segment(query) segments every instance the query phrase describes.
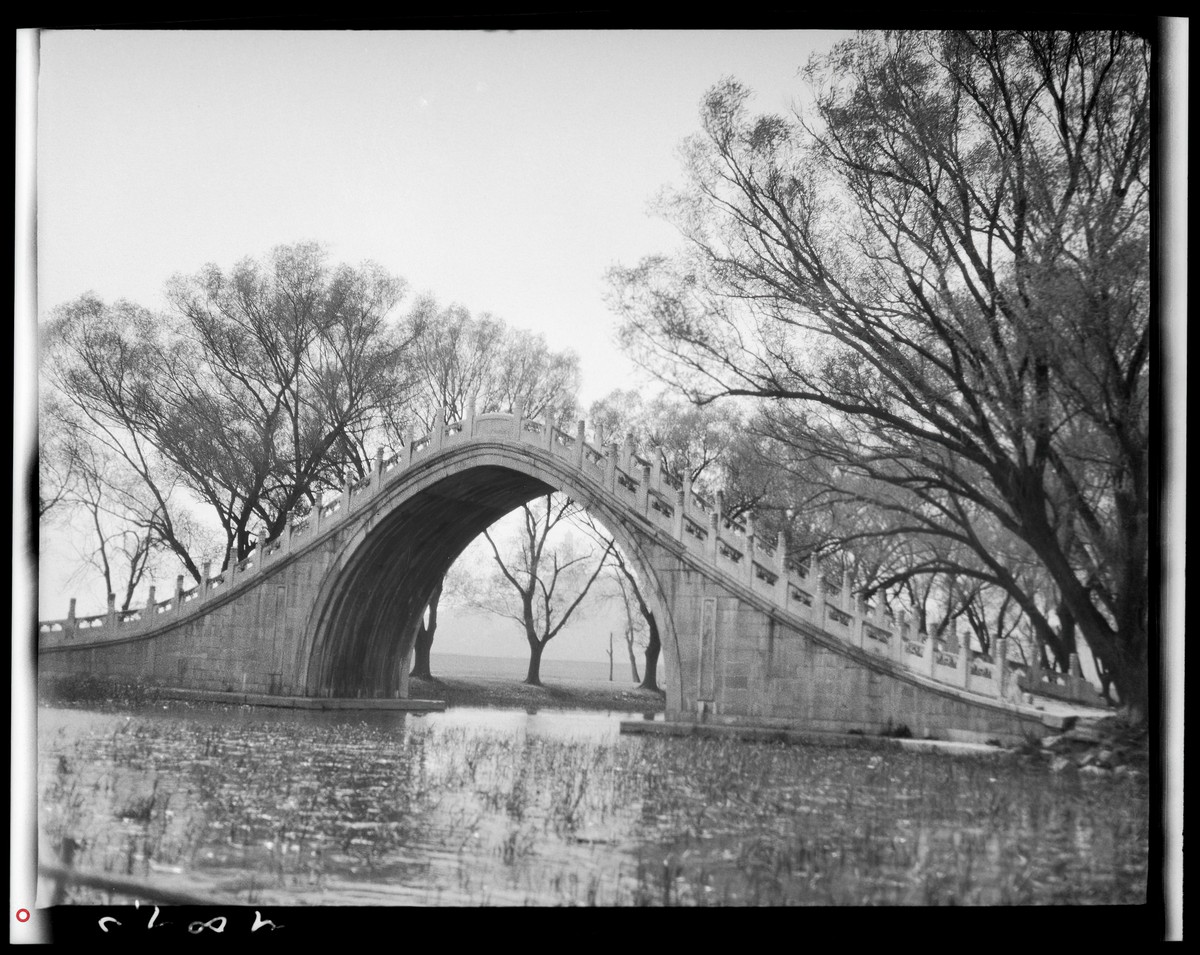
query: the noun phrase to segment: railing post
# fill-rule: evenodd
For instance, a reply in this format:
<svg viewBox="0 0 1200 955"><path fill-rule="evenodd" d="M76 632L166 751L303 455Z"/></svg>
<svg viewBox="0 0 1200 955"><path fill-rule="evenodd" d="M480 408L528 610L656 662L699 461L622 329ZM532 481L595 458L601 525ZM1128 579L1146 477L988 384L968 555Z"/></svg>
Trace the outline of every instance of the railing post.
<svg viewBox="0 0 1200 955"><path fill-rule="evenodd" d="M553 453L554 447L554 419L551 410L547 408L543 417L543 435L544 447L548 452Z"/></svg>
<svg viewBox="0 0 1200 955"><path fill-rule="evenodd" d="M615 492L616 480L616 461L618 450L616 444L611 444L606 449L604 479L604 487L611 492Z"/></svg>
<svg viewBox="0 0 1200 955"><path fill-rule="evenodd" d="M435 413L432 429L432 450L435 452L441 450L444 444L446 419L444 410L440 409Z"/></svg>
<svg viewBox="0 0 1200 955"><path fill-rule="evenodd" d="M515 440L519 442L523 440L524 420L524 399L519 399L514 403L513 418L513 435Z"/></svg>
<svg viewBox="0 0 1200 955"><path fill-rule="evenodd" d="M204 599L207 595L209 587L209 579L210 575L211 561L202 562L201 572L200 599Z"/></svg>
<svg viewBox="0 0 1200 955"><path fill-rule="evenodd" d="M1078 698L1081 694L1082 689L1081 684L1086 682L1083 677L1080 660L1077 652L1069 655L1069 668L1068 677L1066 683L1068 690L1072 697Z"/></svg>
<svg viewBox="0 0 1200 955"><path fill-rule="evenodd" d="M295 508L287 510L285 517L283 529L281 533L282 539L282 554L290 553L295 519Z"/></svg>
<svg viewBox="0 0 1200 955"><path fill-rule="evenodd" d="M384 456L384 447L378 446L376 450L372 472L371 487L372 493L377 492L381 486L382 480L382 472Z"/></svg>
<svg viewBox="0 0 1200 955"><path fill-rule="evenodd" d="M413 459L414 449L414 431L410 428L407 432L405 447L404 460L405 466L411 465Z"/></svg>
<svg viewBox="0 0 1200 955"><path fill-rule="evenodd" d="M867 639L866 630L868 626L869 615L867 611L865 598L860 592L855 599L848 600L848 608L852 615L851 627L858 632L858 645L860 649L865 648ZM848 597L847 583L849 579L847 575L843 575L843 596Z"/></svg>
<svg viewBox="0 0 1200 955"><path fill-rule="evenodd" d="M632 435L626 434L621 450L620 466L625 473L631 475L633 474L632 462L634 447Z"/></svg>
<svg viewBox="0 0 1200 955"><path fill-rule="evenodd" d="M999 637L993 642L994 678L996 685L998 698L1004 699L1005 695L1007 676L1007 643L1005 637Z"/></svg>
<svg viewBox="0 0 1200 955"><path fill-rule="evenodd" d="M1032 657L1028 667L1028 683L1030 688L1030 692L1039 687L1043 681L1043 672L1041 664L1041 647L1035 644L1033 648Z"/></svg>
<svg viewBox="0 0 1200 955"><path fill-rule="evenodd" d="M896 616L896 633L899 653L898 660L902 666L908 668L908 655L906 651L905 645L907 641L907 621L906 612L902 609L898 609Z"/></svg>
<svg viewBox="0 0 1200 955"><path fill-rule="evenodd" d="M148 593L145 616L150 619L153 619L156 609L156 589L155 585L150 585Z"/></svg>
<svg viewBox="0 0 1200 955"><path fill-rule="evenodd" d="M813 623L820 628L825 630L826 608L826 602L824 578L817 558L814 554L810 560L810 571L814 576L813 597Z"/></svg>
<svg viewBox="0 0 1200 955"><path fill-rule="evenodd" d="M935 636L925 633L926 641L928 645L928 675L932 678L936 678L936 663L937 645Z"/></svg>
<svg viewBox="0 0 1200 955"><path fill-rule="evenodd" d="M707 550L709 558L714 566L719 566L718 560L719 548L720 515L718 511L714 511L710 516L709 540Z"/></svg>
<svg viewBox="0 0 1200 955"><path fill-rule="evenodd" d="M473 438L475 431L475 425L477 395L473 392L468 399L463 426L463 433L465 438Z"/></svg>
<svg viewBox="0 0 1200 955"><path fill-rule="evenodd" d="M903 629L904 614L903 610L899 610L893 620L895 625L893 630L889 630L889 642L894 641L894 646L892 646L894 659L901 666L905 665L905 657Z"/></svg>
<svg viewBox="0 0 1200 955"><path fill-rule="evenodd" d="M586 423L581 420L577 421L575 453L575 467L582 472L584 463Z"/></svg>
<svg viewBox="0 0 1200 955"><path fill-rule="evenodd" d="M725 497L723 489L718 489L715 498L715 511L718 519L717 524L718 528L721 528L725 512Z"/></svg>
<svg viewBox="0 0 1200 955"><path fill-rule="evenodd" d="M968 690L970 685L970 670L973 660L970 648L970 637L968 633L962 641L959 650L959 656L962 668L962 682L964 690Z"/></svg>
<svg viewBox="0 0 1200 955"><path fill-rule="evenodd" d="M840 598L841 609L848 613L854 613L855 609L853 603L850 587L851 578L847 572L843 572L841 580L841 600Z"/></svg>
<svg viewBox="0 0 1200 955"><path fill-rule="evenodd" d="M638 492L637 506L640 513L649 515L649 495L651 468L649 464L643 464L641 468L640 482Z"/></svg>
<svg viewBox="0 0 1200 955"><path fill-rule="evenodd" d="M76 617L76 598L70 598L69 603L69 607L67 619L68 627L73 633L76 627L75 619Z"/></svg>
<svg viewBox="0 0 1200 955"><path fill-rule="evenodd" d="M342 518L343 520L348 516L351 505L353 477L352 472L347 469L344 473L343 479L342 502Z"/></svg>
<svg viewBox="0 0 1200 955"><path fill-rule="evenodd" d="M116 625L116 609L115 605L116 595L113 593L109 593L107 601L107 612L106 627L112 627Z"/></svg>
<svg viewBox="0 0 1200 955"><path fill-rule="evenodd" d="M173 603L173 608L176 612L180 612L182 608L182 602L184 575L180 574L176 579L175 595Z"/></svg>
<svg viewBox="0 0 1200 955"><path fill-rule="evenodd" d="M321 513L323 505L322 502L322 494L317 494L314 504L309 516L310 534L310 539L314 538L319 532L322 517ZM233 565L231 562L231 569Z"/></svg>
<svg viewBox="0 0 1200 955"><path fill-rule="evenodd" d="M777 573L776 590L776 600L783 608L787 607L789 597L788 584L788 574L784 533L778 532L776 540L775 560Z"/></svg>
<svg viewBox="0 0 1200 955"><path fill-rule="evenodd" d="M650 486L657 490L661 488L662 481L661 476L661 452L659 448L655 447L652 451Z"/></svg>
<svg viewBox="0 0 1200 955"><path fill-rule="evenodd" d="M684 539L685 503L686 495L685 493L686 483L681 488L676 491L675 509L672 524L672 528L673 536L682 543Z"/></svg>
<svg viewBox="0 0 1200 955"><path fill-rule="evenodd" d="M748 587L752 590L756 578L754 570L754 546L755 538L751 515L747 514L745 522L746 529L745 534L744 560L746 561L745 576Z"/></svg>

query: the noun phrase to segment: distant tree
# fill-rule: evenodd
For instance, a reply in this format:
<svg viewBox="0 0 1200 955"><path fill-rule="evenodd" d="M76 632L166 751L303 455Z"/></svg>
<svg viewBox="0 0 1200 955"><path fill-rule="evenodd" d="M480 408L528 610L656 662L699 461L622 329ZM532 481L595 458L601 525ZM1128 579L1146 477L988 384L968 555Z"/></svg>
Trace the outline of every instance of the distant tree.
<svg viewBox="0 0 1200 955"><path fill-rule="evenodd" d="M104 465L114 463L97 457L92 449L86 447L80 455L78 479L70 496L70 502L86 523L91 547L83 556L102 576L106 593L116 596L120 610L129 610L135 592L151 569L154 557L163 547L158 533L161 523L155 508L146 509L127 487L121 487L114 478L114 471Z"/></svg>
<svg viewBox="0 0 1200 955"><path fill-rule="evenodd" d="M658 692L657 671L661 650L661 638L657 620L646 597L647 585L634 570L631 563L610 533L586 511L578 511L573 516L573 521L589 538L608 551L610 578L617 586L617 595L621 601L625 619L624 635L634 680L642 688ZM644 668L642 676L638 676L635 649L640 644L644 653ZM640 641L638 635L644 627L645 639Z"/></svg>
<svg viewBox="0 0 1200 955"><path fill-rule="evenodd" d="M1007 536L1036 559L1134 719L1145 718L1148 642L1149 436L1150 45L1143 37L1120 33L973 32L863 34L814 59L805 72L814 101L807 116L750 116L745 88L729 79L710 91L702 109L704 131L685 146L689 186L663 206L689 242L687 253L613 271L614 305L623 317L623 340L643 364L701 402L722 395L758 398L776 439L860 477L867 500L894 515L897 532L956 542L974 553L963 573L981 572L1031 614L1032 596L992 546Z"/></svg>
<svg viewBox="0 0 1200 955"><path fill-rule="evenodd" d="M535 503L522 505L523 522L516 546L502 555L489 529L483 533L492 550L497 569L494 585L480 604L483 608L516 621L522 628L530 649L530 660L525 683L540 687L540 664L546 645L558 635L582 602L606 564L613 547L611 541L598 555L594 552L581 553L568 544L550 538L579 508L570 498L551 494Z"/></svg>
<svg viewBox="0 0 1200 955"><path fill-rule="evenodd" d="M508 326L502 321L487 314L475 317L459 305L440 308L432 298L426 297L417 302L410 319L420 330L413 343L410 360L415 379L413 391L388 404L386 416L388 439L397 446L412 426L424 433L431 429L439 411L446 421L462 419L471 400L475 400L477 412L500 411L511 413L519 401L528 417L540 417L547 413L560 424L573 412L579 383L579 362L574 352L551 352L542 336ZM444 590L440 582L432 593L415 639L411 677L432 680L430 657L438 623L439 604Z"/></svg>
<svg viewBox="0 0 1200 955"><path fill-rule="evenodd" d="M38 426L38 521L43 521L69 497L71 489L78 479L78 463L80 450L77 429L66 424L61 403L52 395L42 395Z"/></svg>

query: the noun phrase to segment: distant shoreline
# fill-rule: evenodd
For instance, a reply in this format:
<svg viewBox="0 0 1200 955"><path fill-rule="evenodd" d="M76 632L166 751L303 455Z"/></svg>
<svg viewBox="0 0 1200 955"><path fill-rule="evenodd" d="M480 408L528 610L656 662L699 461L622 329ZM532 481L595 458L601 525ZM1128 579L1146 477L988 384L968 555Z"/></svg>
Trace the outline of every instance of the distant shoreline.
<svg viewBox="0 0 1200 955"><path fill-rule="evenodd" d="M638 713L659 713L665 709L665 694L640 689L630 684L591 681L547 679L542 687L529 686L524 683L504 678L477 677L468 679L450 677L431 681L413 679L410 684L410 698L418 700L443 700L449 707L484 707L530 709L573 709Z"/></svg>
<svg viewBox="0 0 1200 955"><path fill-rule="evenodd" d="M508 657L450 653L439 653L435 645L430 662L430 668L435 678L461 679L472 678L524 680L528 666L528 657L514 656ZM617 657L612 668L613 681L609 681L609 663L605 661L560 659L543 657L540 672L543 681L567 680L610 685L615 688L634 689L639 681L633 681L627 657ZM664 682L663 666L659 666L659 684ZM644 662L639 654L639 678L642 672Z"/></svg>

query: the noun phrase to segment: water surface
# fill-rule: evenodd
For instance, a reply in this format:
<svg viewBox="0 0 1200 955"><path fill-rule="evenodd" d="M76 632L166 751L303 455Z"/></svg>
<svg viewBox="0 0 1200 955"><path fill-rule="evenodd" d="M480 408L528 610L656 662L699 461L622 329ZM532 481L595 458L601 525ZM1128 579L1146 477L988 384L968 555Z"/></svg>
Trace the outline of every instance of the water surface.
<svg viewBox="0 0 1200 955"><path fill-rule="evenodd" d="M618 735L618 723L630 714L464 708L429 714L325 712L162 704L131 713L47 706L39 709L39 810L44 852L73 838L78 866L223 900L267 905L864 904L1144 902L1149 814L1145 781L1059 774L1009 758ZM109 902L106 893L75 888L69 902Z"/></svg>

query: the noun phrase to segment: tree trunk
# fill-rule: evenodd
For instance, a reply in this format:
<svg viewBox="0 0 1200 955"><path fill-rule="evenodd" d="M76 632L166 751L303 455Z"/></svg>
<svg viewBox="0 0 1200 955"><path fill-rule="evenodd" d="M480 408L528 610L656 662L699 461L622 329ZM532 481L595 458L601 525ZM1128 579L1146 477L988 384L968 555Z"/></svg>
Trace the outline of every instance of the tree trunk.
<svg viewBox="0 0 1200 955"><path fill-rule="evenodd" d="M645 666L643 678L639 688L654 691L660 691L657 682L657 667L661 649L659 631L653 613L647 613L646 618L649 628L649 639L645 653Z"/></svg>
<svg viewBox="0 0 1200 955"><path fill-rule="evenodd" d="M430 653L433 641L433 633L423 624L418 628L414 645L413 667L410 673L410 678L429 680L433 679L430 668Z"/></svg>
<svg viewBox="0 0 1200 955"><path fill-rule="evenodd" d="M626 636L626 643L631 669L633 684L640 684L640 677L638 669L633 637L632 629L627 629Z"/></svg>
<svg viewBox="0 0 1200 955"><path fill-rule="evenodd" d="M1115 666L1109 666L1109 671L1128 720L1132 723L1141 724L1146 722L1148 701L1148 670L1145 650L1147 643L1144 638L1140 640L1132 639L1118 648L1120 658Z"/></svg>
<svg viewBox="0 0 1200 955"><path fill-rule="evenodd" d="M418 628L414 646L414 660L413 667L410 673L410 678L417 678L425 680L434 680L430 668L430 655L435 633L437 628L437 617L440 598L443 589L444 581L440 580L430 596L428 606L429 620L427 625L422 623Z"/></svg>
<svg viewBox="0 0 1200 955"><path fill-rule="evenodd" d="M526 679L524 681L525 684L533 686L542 686L540 678L540 663L545 644L534 640L529 641L530 651L530 660Z"/></svg>

